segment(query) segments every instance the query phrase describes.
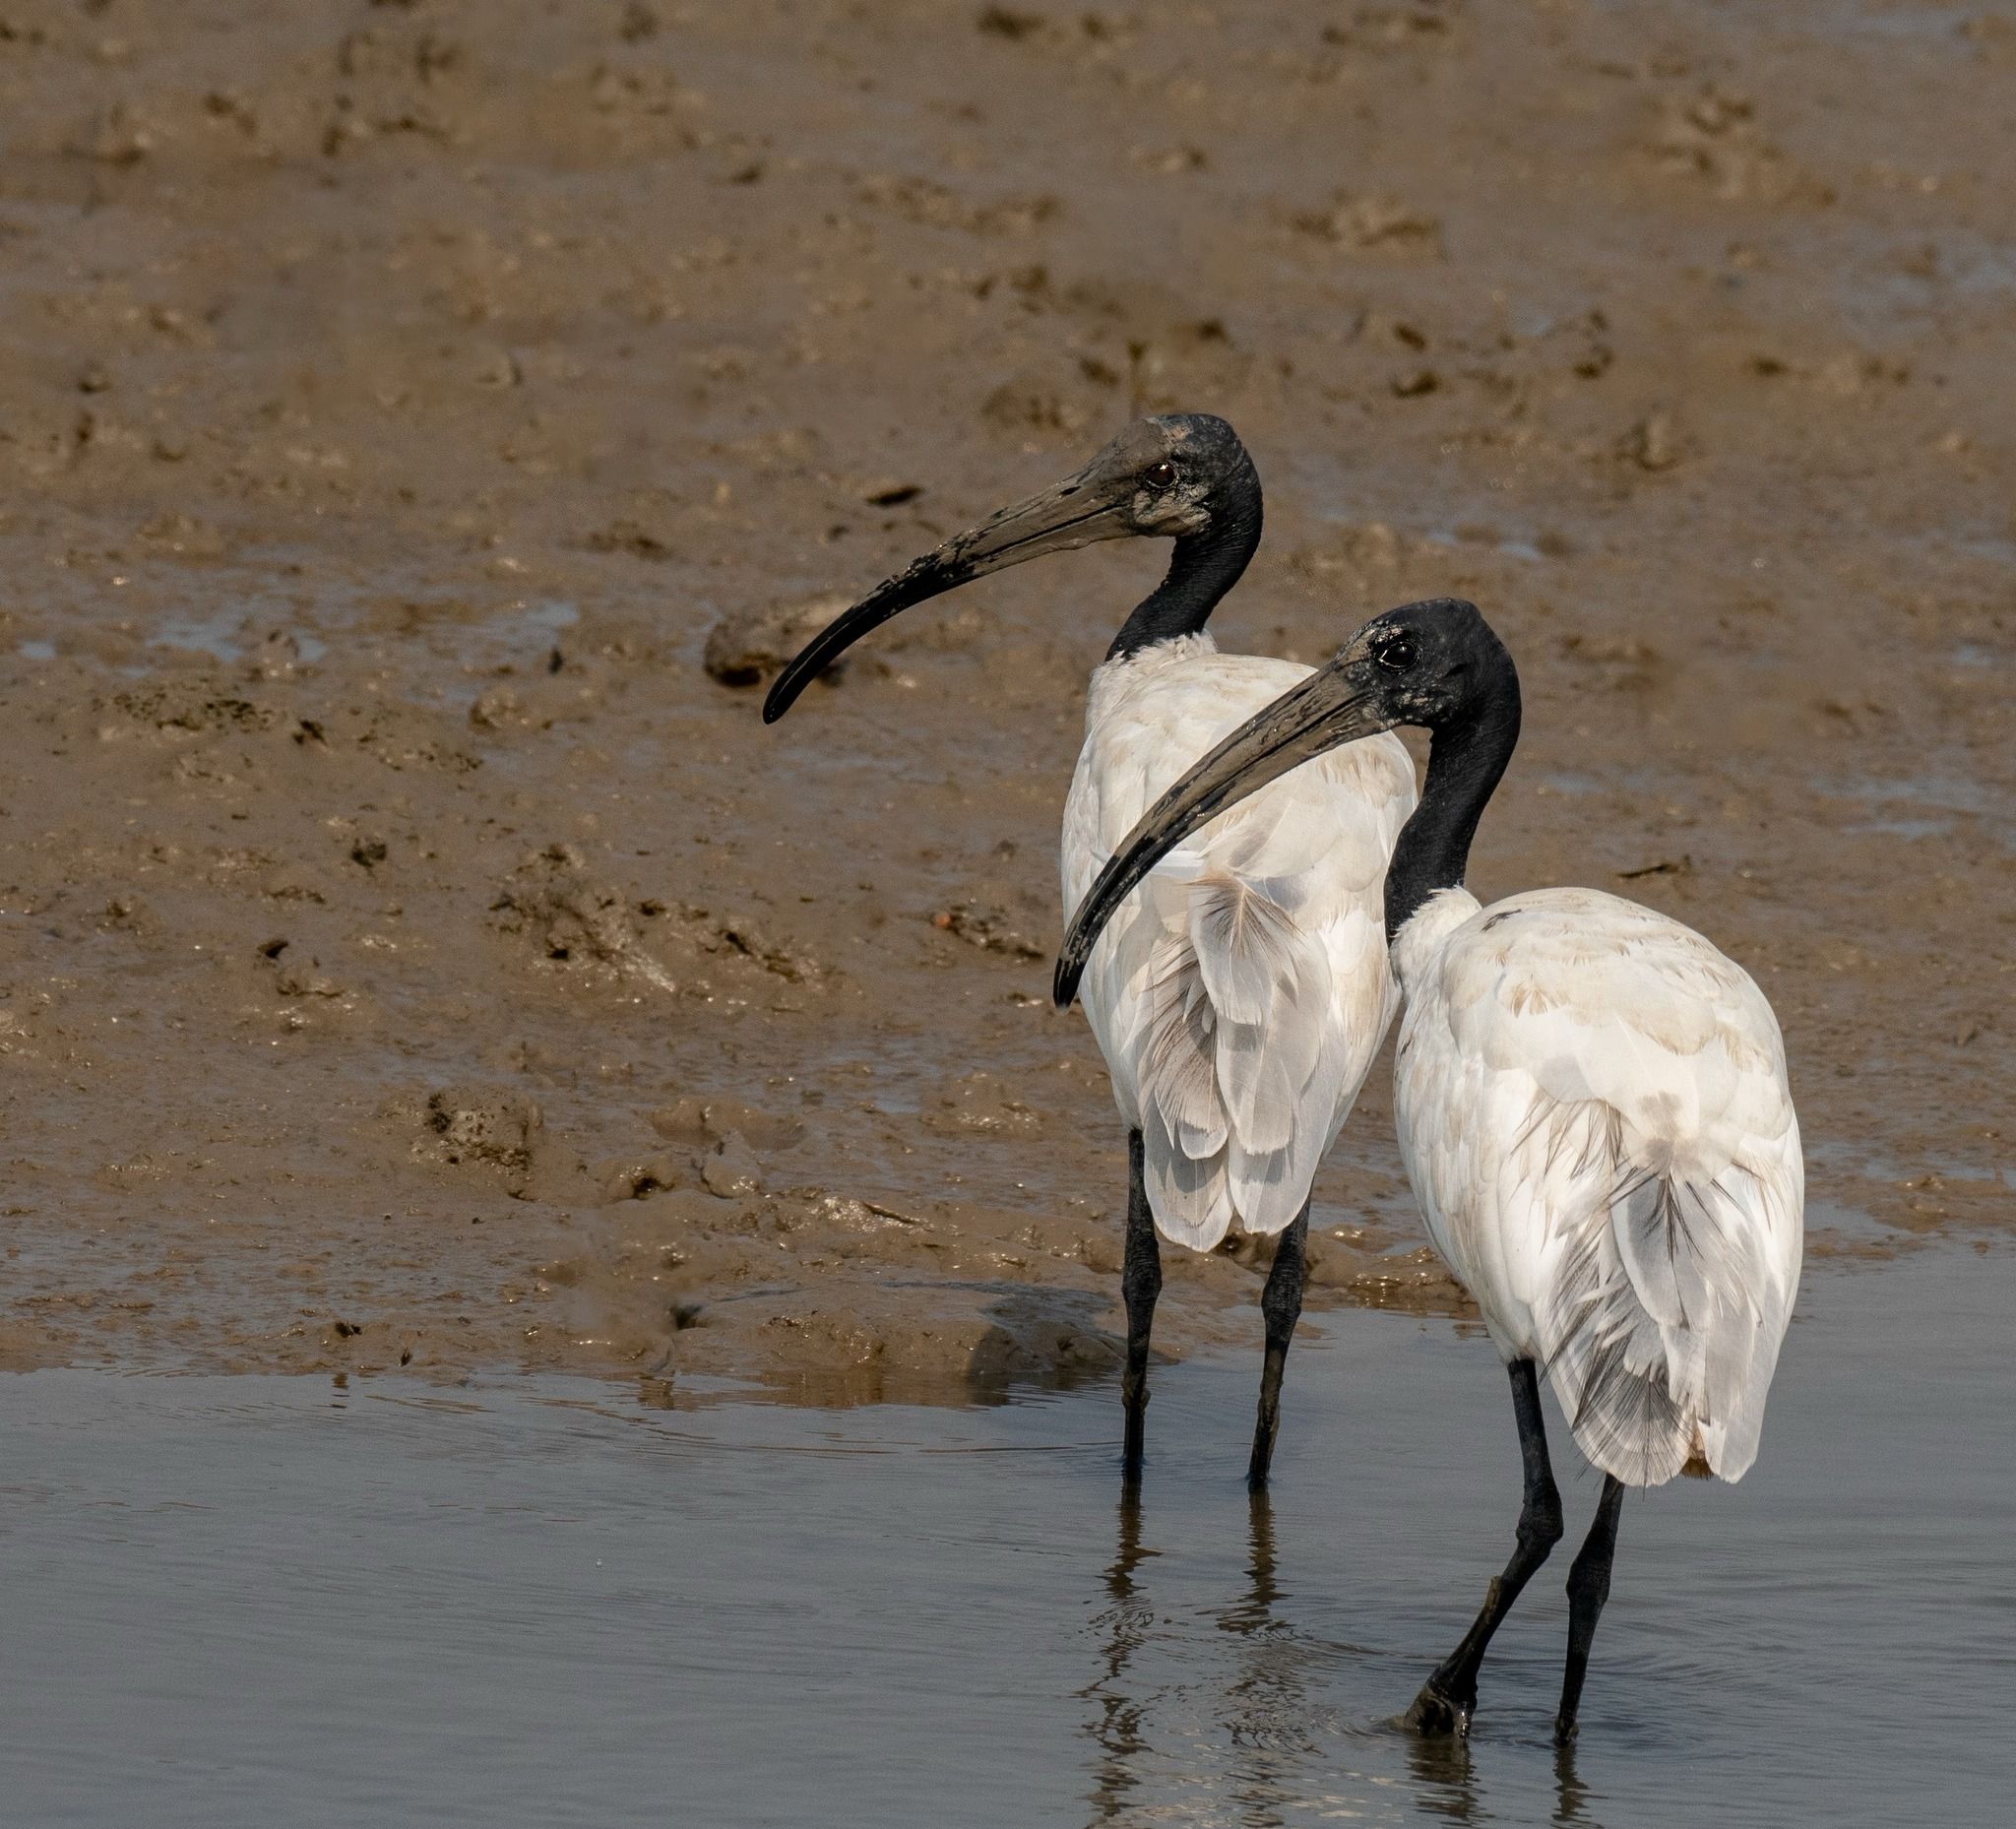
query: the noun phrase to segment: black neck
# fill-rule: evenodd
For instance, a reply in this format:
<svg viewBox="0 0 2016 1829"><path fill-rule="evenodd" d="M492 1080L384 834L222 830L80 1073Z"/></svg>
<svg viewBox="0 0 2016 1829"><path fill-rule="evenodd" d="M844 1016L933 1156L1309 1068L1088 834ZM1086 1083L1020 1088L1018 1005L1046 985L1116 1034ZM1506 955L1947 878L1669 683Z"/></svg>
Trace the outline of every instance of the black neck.
<svg viewBox="0 0 2016 1829"><path fill-rule="evenodd" d="M1208 530L1176 538L1169 568L1160 587L1134 609L1108 649L1107 660L1127 658L1153 645L1201 631L1217 605L1241 577L1261 539L1262 502L1258 476L1249 464L1241 474L1215 490L1215 510Z"/></svg>
<svg viewBox="0 0 2016 1829"><path fill-rule="evenodd" d="M1490 668L1466 715L1434 729L1421 799L1398 838L1385 879L1385 918L1389 944L1433 892L1463 885L1471 846L1484 808L1503 774L1517 742L1522 716L1517 674L1501 648L1502 665Z"/></svg>

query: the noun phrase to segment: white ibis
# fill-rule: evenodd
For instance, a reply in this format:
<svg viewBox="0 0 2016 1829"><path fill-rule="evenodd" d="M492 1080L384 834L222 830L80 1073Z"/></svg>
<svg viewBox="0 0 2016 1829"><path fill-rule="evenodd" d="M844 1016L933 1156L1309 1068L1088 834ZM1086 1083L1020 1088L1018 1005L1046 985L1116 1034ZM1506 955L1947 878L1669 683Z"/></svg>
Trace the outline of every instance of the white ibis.
<svg viewBox="0 0 2016 1829"><path fill-rule="evenodd" d="M1581 1450L1605 1475L1594 1525L1569 1573L1570 1636L1555 1735L1572 1740L1594 1629L1606 1597L1624 1487L1660 1485L1681 1472L1737 1481L1755 1460L1767 1394L1795 1297L1802 1250L1803 1167L1779 1024L1753 979L1693 930L1629 901L1586 889L1530 890L1483 909L1463 886L1471 839L1518 740L1521 699L1513 661L1472 604L1447 599L1409 605L1370 620L1329 663L1230 735L1161 797L1102 871L1068 928L1054 982L1058 1004L1067 1005L1102 929L1140 879L1192 831L1333 747L1410 724L1432 732L1426 784L1385 874L1385 921L1405 1000L1394 1101L1401 1152L1434 1246L1477 1301L1510 1373L1526 1482L1514 1551L1467 1636L1426 1681L1408 1717L1423 1733L1468 1732L1481 1660L1494 1630L1564 1531L1539 1398L1538 1375L1549 1376Z"/></svg>
<svg viewBox="0 0 2016 1829"><path fill-rule="evenodd" d="M1084 1000L1129 1135L1130 1186L1122 1280L1128 1326L1123 1469L1131 1482L1142 1466L1150 1327L1163 1277L1157 1233L1203 1252L1234 1230L1280 1237L1262 1299L1267 1343L1248 1484L1264 1486L1278 1428L1282 1369L1302 1299L1309 1192L1315 1168L1346 1117L1397 1006L1381 914L1381 883L1393 842L1416 802L1414 766L1399 739L1385 734L1325 756L1222 823L1136 892L1094 959ZM1168 783L1245 718L1310 672L1283 660L1220 655L1204 625L1258 547L1262 514L1260 478L1231 426L1211 415L1178 414L1139 420L1073 475L946 542L839 617L783 670L765 703L765 721L781 718L811 679L853 642L901 610L1025 559L1128 535L1173 537L1173 559L1161 586L1131 611L1091 681L1086 736L1066 805L1061 854L1065 910L1077 905L1098 866Z"/></svg>

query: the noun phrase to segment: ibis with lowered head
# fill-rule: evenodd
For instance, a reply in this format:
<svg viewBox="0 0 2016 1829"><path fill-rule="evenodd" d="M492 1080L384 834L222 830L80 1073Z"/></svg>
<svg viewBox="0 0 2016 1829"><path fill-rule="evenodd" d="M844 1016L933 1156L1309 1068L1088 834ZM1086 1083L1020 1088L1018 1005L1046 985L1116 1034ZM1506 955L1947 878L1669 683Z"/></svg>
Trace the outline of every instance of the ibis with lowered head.
<svg viewBox="0 0 2016 1829"><path fill-rule="evenodd" d="M1121 1284L1127 1318L1123 1469L1130 1482L1142 1469L1151 1326L1163 1277L1158 1235L1202 1252L1236 1230L1278 1239L1262 1298L1266 1354L1247 1482L1264 1486L1277 1434L1283 1367L1301 1305L1311 1179L1351 1108L1397 1005L1380 901L1389 852L1417 798L1413 762L1397 737L1380 733L1315 757L1303 772L1279 780L1130 889L1092 950L1083 997L1128 1134L1130 1175ZM1174 541L1166 577L1125 619L1091 682L1083 746L1065 807L1062 849L1064 910L1078 906L1098 869L1165 788L1246 718L1309 675L1308 667L1277 659L1219 654L1205 623L1247 567L1261 536L1263 495L1253 461L1228 422L1207 414L1171 414L1139 420L1072 475L945 542L841 615L782 671L764 706L767 723L782 717L813 678L850 645L899 612L1011 564L1109 538L1158 536Z"/></svg>
<svg viewBox="0 0 2016 1829"><path fill-rule="evenodd" d="M1427 1679L1408 1715L1420 1732L1467 1734L1489 1639L1565 1529L1540 1404L1539 1377L1549 1377L1581 1450L1604 1476L1593 1526L1569 1572L1570 1629L1555 1737L1572 1739L1597 1620L1607 1597L1624 1491L1687 1473L1738 1481L1756 1457L1766 1399L1794 1302L1802 1252L1803 1166L1779 1025L1750 976L1687 926L1627 900L1584 889L1528 890L1482 908L1464 885L1471 841L1519 737L1520 696L1514 662L1473 604L1445 599L1408 605L1370 620L1331 662L1247 722L1165 792L1099 874L1067 930L1053 990L1066 1006L1137 884L1201 827L1208 835L1273 783L1301 776L1315 758L1407 724L1432 732L1426 782L1385 872L1385 921L1405 1002L1396 1065L1395 1107L1401 1154L1434 1246L1476 1300L1509 1370L1525 1479L1514 1550L1468 1634Z"/></svg>

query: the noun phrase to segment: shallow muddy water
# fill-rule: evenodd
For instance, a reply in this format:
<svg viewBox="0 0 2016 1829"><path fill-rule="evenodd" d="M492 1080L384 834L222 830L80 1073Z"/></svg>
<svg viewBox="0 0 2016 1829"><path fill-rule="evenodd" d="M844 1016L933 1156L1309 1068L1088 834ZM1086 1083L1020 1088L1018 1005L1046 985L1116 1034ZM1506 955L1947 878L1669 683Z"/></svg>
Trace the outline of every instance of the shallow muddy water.
<svg viewBox="0 0 2016 1829"><path fill-rule="evenodd" d="M6 1594L4 1750L12 1820L37 1823L968 1824L1414 1822L1984 1824L2005 1820L2016 1673L2006 1318L2016 1300L2016 1255L1964 1251L1811 1281L1785 1355L1759 1469L1737 1489L1685 1482L1627 1506L1613 1597L1602 1626L1580 1748L1558 1764L1547 1735L1564 1621L1565 1551L1526 1596L1487 1666L1470 1750L1419 1745L1388 1724L1465 1622L1509 1538L1517 1497L1516 1446L1494 1354L1445 1323L1369 1312L1332 1315L1298 1347L1272 1508L1251 1512L1240 1484L1253 1367L1212 1355L1159 1372L1152 1464L1138 1515L1119 1507L1109 1387L960 1411L886 1406L823 1414L678 1390L668 1410L590 1380L502 1380L446 1392L408 1381L32 1374L0 1383L0 1591ZM1595 1499L1587 1477L1564 1482L1573 1534Z"/></svg>

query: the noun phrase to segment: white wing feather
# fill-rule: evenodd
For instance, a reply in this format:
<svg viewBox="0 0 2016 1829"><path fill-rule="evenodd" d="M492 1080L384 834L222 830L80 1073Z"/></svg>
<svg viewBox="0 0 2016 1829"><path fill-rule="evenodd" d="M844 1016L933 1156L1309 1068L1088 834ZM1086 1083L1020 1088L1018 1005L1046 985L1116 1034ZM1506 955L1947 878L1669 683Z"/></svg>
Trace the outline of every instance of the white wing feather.
<svg viewBox="0 0 2016 1829"><path fill-rule="evenodd" d="M1302 1209L1318 1163L1347 1116L1397 1004L1383 937L1383 875L1394 841L1416 801L1413 764L1398 739L1381 736L1314 760L1210 823L1162 862L1118 910L1093 952L1080 994L1108 1066L1123 1119L1143 1132L1149 1201L1163 1234L1199 1250L1215 1247L1233 1227L1262 1234L1283 1231ZM1186 638L1102 666L1093 679L1085 741L1065 813L1063 896L1067 916L1144 811L1191 763L1311 669L1273 659L1220 656L1207 638Z"/></svg>
<svg viewBox="0 0 2016 1829"><path fill-rule="evenodd" d="M1735 1481L1755 1459L1767 1392L1793 1304L1802 1250L1803 1169L1779 1029L1768 1003L1749 977L1692 930L1632 903L1586 890L1524 893L1481 912L1465 892L1445 892L1408 925L1397 947L1408 994L1395 1086L1403 1157L1437 1248L1479 1302L1503 1353L1537 1357L1548 1369L1583 1451L1604 1470L1633 1483L1660 1484L1694 1460Z"/></svg>

